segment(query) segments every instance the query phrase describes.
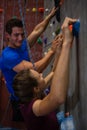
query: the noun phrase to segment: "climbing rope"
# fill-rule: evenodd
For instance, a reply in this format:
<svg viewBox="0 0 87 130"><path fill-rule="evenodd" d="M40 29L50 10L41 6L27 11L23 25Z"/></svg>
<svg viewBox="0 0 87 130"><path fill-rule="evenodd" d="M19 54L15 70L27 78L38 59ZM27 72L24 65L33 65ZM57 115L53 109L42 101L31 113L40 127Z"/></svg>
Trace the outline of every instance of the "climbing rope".
<svg viewBox="0 0 87 130"><path fill-rule="evenodd" d="M32 56L32 55L29 44L27 38L27 33L26 29L25 22L22 9L21 0L18 0L19 10L22 21L23 25L24 35L27 43L27 47L29 54L29 56L35 70L35 68L34 62Z"/></svg>

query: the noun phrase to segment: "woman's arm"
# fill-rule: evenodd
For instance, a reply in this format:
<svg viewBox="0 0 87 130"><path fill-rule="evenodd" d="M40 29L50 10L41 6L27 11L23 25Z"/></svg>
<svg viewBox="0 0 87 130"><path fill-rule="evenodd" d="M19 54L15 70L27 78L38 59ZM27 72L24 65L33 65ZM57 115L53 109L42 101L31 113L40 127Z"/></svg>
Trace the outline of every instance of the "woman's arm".
<svg viewBox="0 0 87 130"><path fill-rule="evenodd" d="M44 78L45 82L44 91L47 87L48 89L48 87L51 83L54 73L53 71L51 72Z"/></svg>
<svg viewBox="0 0 87 130"><path fill-rule="evenodd" d="M72 22L77 21L72 19L66 18L63 24L63 31L64 39L61 52L60 57L55 70L52 82L50 93L42 100L38 100L34 103L33 108L33 112L38 116L42 116L54 111L62 104L65 102L66 97L68 88L69 76L69 67L70 53L72 41L73 39L72 34L69 29L68 26L69 22Z"/></svg>

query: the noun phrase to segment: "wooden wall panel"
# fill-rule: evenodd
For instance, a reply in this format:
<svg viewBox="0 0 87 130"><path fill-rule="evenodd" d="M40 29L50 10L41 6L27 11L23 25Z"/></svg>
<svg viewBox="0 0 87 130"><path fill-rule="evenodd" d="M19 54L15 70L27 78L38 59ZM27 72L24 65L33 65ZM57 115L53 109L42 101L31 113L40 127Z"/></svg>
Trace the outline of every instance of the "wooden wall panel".
<svg viewBox="0 0 87 130"><path fill-rule="evenodd" d="M30 34L36 25L43 20L43 17L44 13L41 13L37 11L38 12L32 12L33 7L34 8L38 8L37 9L44 6L44 1L42 0L37 0L39 1L33 0L26 0L26 2L25 4L25 0L19 0L21 1L22 9L22 13L25 14L25 21L27 34ZM1 1L0 2L0 9L3 9L4 10L4 22L1 18L3 17L3 15L1 12L0 15L0 29L1 29L2 26L4 30L4 25L7 21L9 19L13 17L16 17L21 18L21 16L19 10L18 0L3 0ZM5 111L7 108L8 101L9 97L9 95L4 82L1 79L1 76L0 78L0 124L1 126L1 120L3 119ZM26 130L25 126L23 122L13 122L12 119L12 112L11 105L8 112L7 111L7 116L5 118L4 122L2 124L5 128L6 127L19 128L21 130ZM36 43L31 51L33 60L36 61L40 59L41 57L42 59L42 50L43 44L38 44L36 41ZM2 32L2 30L0 30L0 51L1 54L2 47L1 42L3 42L4 46L4 47L8 45L7 44L6 42L7 42L6 38L5 33ZM4 35L3 39L1 38L2 34ZM0 77L1 75L1 71L0 73ZM26 6L24 5L26 4Z"/></svg>

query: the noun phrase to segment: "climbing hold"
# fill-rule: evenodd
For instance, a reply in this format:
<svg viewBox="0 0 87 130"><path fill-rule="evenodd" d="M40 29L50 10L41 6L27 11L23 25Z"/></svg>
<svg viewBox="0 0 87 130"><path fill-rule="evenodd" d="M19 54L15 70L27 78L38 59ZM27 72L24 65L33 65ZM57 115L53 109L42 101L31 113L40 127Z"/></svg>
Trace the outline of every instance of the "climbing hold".
<svg viewBox="0 0 87 130"><path fill-rule="evenodd" d="M17 16L14 16L11 18L16 19L17 19Z"/></svg>
<svg viewBox="0 0 87 130"><path fill-rule="evenodd" d="M73 24L73 29L72 32L73 30L73 35L77 37L78 37L80 28L80 20L79 20Z"/></svg>
<svg viewBox="0 0 87 130"><path fill-rule="evenodd" d="M47 53L48 52L44 52L44 57Z"/></svg>
<svg viewBox="0 0 87 130"><path fill-rule="evenodd" d="M40 45L41 44L43 43L41 38L39 37L37 41Z"/></svg>
<svg viewBox="0 0 87 130"><path fill-rule="evenodd" d="M73 27L72 23L70 26L69 24L69 28L71 32L72 31Z"/></svg>
<svg viewBox="0 0 87 130"><path fill-rule="evenodd" d="M57 36L60 32L61 28L59 26L55 32L55 33Z"/></svg>
<svg viewBox="0 0 87 130"><path fill-rule="evenodd" d="M47 8L44 10L47 12L50 10Z"/></svg>
<svg viewBox="0 0 87 130"><path fill-rule="evenodd" d="M55 38L56 35L54 31L52 34Z"/></svg>
<svg viewBox="0 0 87 130"><path fill-rule="evenodd" d="M44 43L47 44L47 38L48 37L44 38Z"/></svg>
<svg viewBox="0 0 87 130"><path fill-rule="evenodd" d="M41 14L42 13L44 12L44 8L40 7L42 8L38 8L38 10Z"/></svg>
<svg viewBox="0 0 87 130"><path fill-rule="evenodd" d="M55 24L55 21L53 21L53 24Z"/></svg>
<svg viewBox="0 0 87 130"><path fill-rule="evenodd" d="M59 23L61 21L60 16L60 0L54 0L55 7L57 8L58 6L58 10L56 12L56 19Z"/></svg>
<svg viewBox="0 0 87 130"><path fill-rule="evenodd" d="M50 27L54 26L52 25L54 24L50 23Z"/></svg>
<svg viewBox="0 0 87 130"><path fill-rule="evenodd" d="M32 12L36 12L38 10L36 8L32 8Z"/></svg>
<svg viewBox="0 0 87 130"><path fill-rule="evenodd" d="M71 30L73 32L73 36L79 37L78 36L80 28L80 21L79 20L73 24L69 25L70 32Z"/></svg>

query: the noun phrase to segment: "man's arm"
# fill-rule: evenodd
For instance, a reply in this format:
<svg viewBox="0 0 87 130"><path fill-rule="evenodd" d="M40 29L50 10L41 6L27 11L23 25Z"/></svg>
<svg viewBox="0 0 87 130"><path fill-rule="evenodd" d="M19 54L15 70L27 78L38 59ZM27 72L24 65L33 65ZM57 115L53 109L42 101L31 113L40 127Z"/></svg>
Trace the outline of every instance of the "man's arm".
<svg viewBox="0 0 87 130"><path fill-rule="evenodd" d="M42 72L49 64L53 57L56 51L56 49L59 43L60 44L59 42L58 44L58 38L57 37L52 41L52 45L51 48L47 54L40 60L34 63L35 68L38 72ZM13 70L17 72L21 71L21 70L30 68L33 69L33 64L30 62L23 60L23 61L14 67Z"/></svg>
<svg viewBox="0 0 87 130"><path fill-rule="evenodd" d="M31 48L41 34L43 33L49 23L49 22L51 19L55 14L57 10L56 8L53 8L49 15L40 23L35 27L33 31L28 37L29 38L27 38L30 46Z"/></svg>
<svg viewBox="0 0 87 130"><path fill-rule="evenodd" d="M45 69L52 59L54 55L54 53L51 49L42 59L34 63L34 64L36 71L41 72ZM27 69L29 68L34 69L33 66L34 65L30 62L23 60L22 62L17 65L13 68L14 71L19 72L22 70Z"/></svg>

